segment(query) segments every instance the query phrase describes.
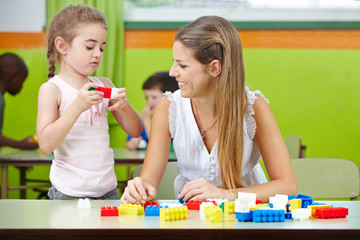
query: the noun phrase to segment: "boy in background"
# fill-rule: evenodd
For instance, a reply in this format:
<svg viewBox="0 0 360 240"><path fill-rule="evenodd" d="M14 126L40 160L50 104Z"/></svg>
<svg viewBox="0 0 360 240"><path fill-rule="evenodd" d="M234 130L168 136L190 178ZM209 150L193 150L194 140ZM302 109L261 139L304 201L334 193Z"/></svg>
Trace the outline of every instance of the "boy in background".
<svg viewBox="0 0 360 240"><path fill-rule="evenodd" d="M144 149L146 148L149 139L150 133L151 120L154 110L156 106L162 99L163 94L167 91L175 92L178 88L179 90L178 84L175 78L169 76L169 72L156 72L147 79L144 83L142 87L146 100L146 106L142 109L141 114L143 126L143 130L141 136L138 138L127 137L126 148L131 150Z"/></svg>
<svg viewBox="0 0 360 240"><path fill-rule="evenodd" d="M4 110L5 104L3 95L7 92L13 95L18 94L21 90L28 73L27 67L22 59L16 55L11 53L5 53L0 56L0 146L7 146L20 149L34 149L38 148L38 144L34 136L30 136L20 141L15 140L5 136L2 133L3 122L4 116Z"/></svg>

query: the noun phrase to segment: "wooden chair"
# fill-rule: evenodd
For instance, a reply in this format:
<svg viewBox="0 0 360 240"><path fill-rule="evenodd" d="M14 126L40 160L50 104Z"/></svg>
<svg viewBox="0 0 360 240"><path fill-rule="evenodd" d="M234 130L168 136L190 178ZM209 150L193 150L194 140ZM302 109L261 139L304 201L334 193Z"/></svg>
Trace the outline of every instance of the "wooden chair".
<svg viewBox="0 0 360 240"><path fill-rule="evenodd" d="M306 146L304 145L302 145L302 140L300 136L292 135L286 136L285 143L290 156L290 158L305 158L305 154Z"/></svg>
<svg viewBox="0 0 360 240"><path fill-rule="evenodd" d="M159 186L158 192L156 198L154 199L177 199L174 192L174 181L176 177L178 174L177 167L177 163L175 162L168 162L164 175ZM136 177L141 176L140 175L143 165L141 164L134 169L132 173L132 179Z"/></svg>
<svg viewBox="0 0 360 240"><path fill-rule="evenodd" d="M348 198L351 200L356 200L356 197L359 196L359 169L356 163L347 159L327 158L305 158L301 159L291 159L296 176L298 189L298 193L312 196L314 198Z"/></svg>

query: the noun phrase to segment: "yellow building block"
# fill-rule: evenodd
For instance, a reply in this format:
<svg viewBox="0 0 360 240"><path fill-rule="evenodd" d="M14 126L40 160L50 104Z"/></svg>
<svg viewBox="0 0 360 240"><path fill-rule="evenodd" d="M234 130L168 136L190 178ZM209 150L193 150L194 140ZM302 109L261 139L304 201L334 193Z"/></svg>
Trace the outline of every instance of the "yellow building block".
<svg viewBox="0 0 360 240"><path fill-rule="evenodd" d="M263 207L267 207L270 205L266 204L258 204L254 205L250 205L250 212L251 210L255 210L259 209Z"/></svg>
<svg viewBox="0 0 360 240"><path fill-rule="evenodd" d="M301 199L291 199L293 200L289 200L289 206L290 204L289 209L290 212L295 209L301 208Z"/></svg>
<svg viewBox="0 0 360 240"><path fill-rule="evenodd" d="M167 208L160 208L160 220L163 221L170 221L187 219L188 217L188 208L185 206L181 207Z"/></svg>
<svg viewBox="0 0 360 240"><path fill-rule="evenodd" d="M316 213L316 209L325 208L332 208L332 206L330 205L309 205L306 207L311 209L311 214L310 218L317 218Z"/></svg>
<svg viewBox="0 0 360 240"><path fill-rule="evenodd" d="M143 215L144 213L144 207L142 205L136 204L121 204L119 208L119 214L132 215Z"/></svg>
<svg viewBox="0 0 360 240"><path fill-rule="evenodd" d="M223 213L221 208L220 207L216 207L214 208L210 208L209 211L209 218L211 222L222 222L223 220Z"/></svg>
<svg viewBox="0 0 360 240"><path fill-rule="evenodd" d="M217 206L205 206L204 209L205 216L209 218L210 217L210 213L211 209L218 208Z"/></svg>
<svg viewBox="0 0 360 240"><path fill-rule="evenodd" d="M231 214L235 214L235 201L226 201L228 202L224 202L224 213Z"/></svg>

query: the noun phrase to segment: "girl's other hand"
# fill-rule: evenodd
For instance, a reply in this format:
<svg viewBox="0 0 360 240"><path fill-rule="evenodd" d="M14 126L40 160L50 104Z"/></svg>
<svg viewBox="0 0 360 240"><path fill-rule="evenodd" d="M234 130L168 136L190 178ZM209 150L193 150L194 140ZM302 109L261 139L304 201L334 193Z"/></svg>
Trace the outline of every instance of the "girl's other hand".
<svg viewBox="0 0 360 240"><path fill-rule="evenodd" d="M154 187L149 184L145 182L145 180L140 177L136 177L132 180L129 180L126 188L125 188L124 192L121 197L120 201L124 204L145 204L145 202L155 198L156 194L156 191Z"/></svg>
<svg viewBox="0 0 360 240"><path fill-rule="evenodd" d="M80 89L78 94L74 102L74 103L81 112L88 110L91 106L101 103L103 101L103 97L104 93L100 91L89 91L90 88L96 88L97 86L96 84L92 83L88 82L90 83L87 83Z"/></svg>
<svg viewBox="0 0 360 240"><path fill-rule="evenodd" d="M127 96L126 92L126 88L121 88L118 90L118 94L114 97L116 98L110 100L109 107L109 111L115 111L119 109L125 108L128 102L126 96Z"/></svg>

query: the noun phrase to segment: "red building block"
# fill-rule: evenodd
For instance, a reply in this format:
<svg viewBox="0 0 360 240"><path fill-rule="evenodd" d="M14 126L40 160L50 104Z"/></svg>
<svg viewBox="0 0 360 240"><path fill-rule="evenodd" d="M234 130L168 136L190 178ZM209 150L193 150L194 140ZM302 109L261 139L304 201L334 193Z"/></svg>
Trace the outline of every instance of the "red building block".
<svg viewBox="0 0 360 240"><path fill-rule="evenodd" d="M112 88L100 87L98 87L94 90L99 91L100 91L104 93L103 97L105 98L109 98L110 100L111 96Z"/></svg>
<svg viewBox="0 0 360 240"><path fill-rule="evenodd" d="M336 207L334 208L322 208L316 209L316 215L319 216L317 217L322 219L337 218L346 218L346 217L348 214L348 208L340 207Z"/></svg>
<svg viewBox="0 0 360 240"><path fill-rule="evenodd" d="M188 210L200 210L200 206L203 201L204 203L204 200L189 200L186 205L188 208Z"/></svg>
<svg viewBox="0 0 360 240"><path fill-rule="evenodd" d="M146 201L145 205L144 203L144 208L145 210L147 206L152 206L150 207L155 206L159 206L160 204L158 202L154 201Z"/></svg>
<svg viewBox="0 0 360 240"><path fill-rule="evenodd" d="M117 206L101 206L101 216L119 216L119 212Z"/></svg>

